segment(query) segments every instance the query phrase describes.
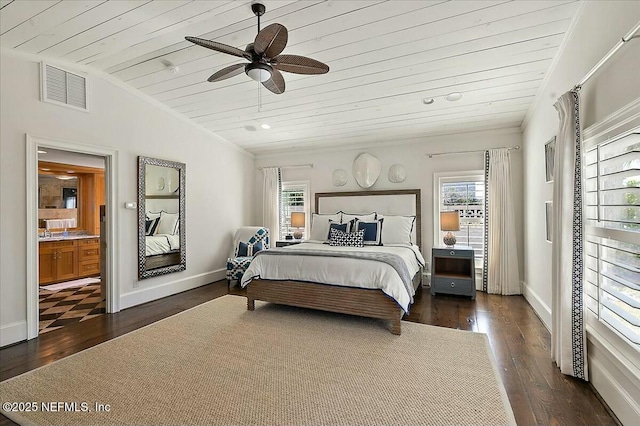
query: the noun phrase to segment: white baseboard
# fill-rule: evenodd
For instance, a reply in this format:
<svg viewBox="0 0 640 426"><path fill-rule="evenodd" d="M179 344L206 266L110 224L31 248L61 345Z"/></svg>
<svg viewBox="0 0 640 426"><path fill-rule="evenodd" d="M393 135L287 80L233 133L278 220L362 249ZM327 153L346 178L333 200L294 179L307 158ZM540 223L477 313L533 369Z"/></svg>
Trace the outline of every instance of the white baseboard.
<svg viewBox="0 0 640 426"><path fill-rule="evenodd" d="M226 268L216 270L162 284L162 285L120 295L120 308L124 309L172 295L208 284L212 282L221 280L226 278Z"/></svg>
<svg viewBox="0 0 640 426"><path fill-rule="evenodd" d="M0 348L17 342L23 341L27 339L27 325L26 321L19 321L0 327Z"/></svg>
<svg viewBox="0 0 640 426"><path fill-rule="evenodd" d="M607 344L600 340L593 332L588 332L589 341L588 356L589 379L599 394L623 425L640 425L640 378L630 370L607 348Z"/></svg>
<svg viewBox="0 0 640 426"><path fill-rule="evenodd" d="M528 288L527 284L522 280L521 285L523 295L528 302L534 310L545 326L549 330L551 330L551 308L540 298L538 294L529 287Z"/></svg>
<svg viewBox="0 0 640 426"><path fill-rule="evenodd" d="M422 275L422 287L430 287L431 281L431 273L425 270Z"/></svg>

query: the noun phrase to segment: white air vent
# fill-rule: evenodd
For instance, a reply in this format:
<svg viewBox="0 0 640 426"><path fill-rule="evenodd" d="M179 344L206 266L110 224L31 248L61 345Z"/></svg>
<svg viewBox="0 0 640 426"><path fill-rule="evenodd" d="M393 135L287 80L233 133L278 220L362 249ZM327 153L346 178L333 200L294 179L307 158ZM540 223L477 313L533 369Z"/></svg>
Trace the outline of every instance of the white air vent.
<svg viewBox="0 0 640 426"><path fill-rule="evenodd" d="M85 77L44 63L42 63L42 100L53 103L60 104L86 111L87 109L87 82Z"/></svg>

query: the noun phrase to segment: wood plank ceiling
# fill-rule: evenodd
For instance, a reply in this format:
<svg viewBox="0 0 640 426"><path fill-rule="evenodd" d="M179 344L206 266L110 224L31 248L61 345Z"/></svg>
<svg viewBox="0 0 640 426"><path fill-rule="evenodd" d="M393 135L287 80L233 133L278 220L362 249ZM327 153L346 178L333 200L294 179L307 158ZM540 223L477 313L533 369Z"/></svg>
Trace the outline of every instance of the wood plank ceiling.
<svg viewBox="0 0 640 426"><path fill-rule="evenodd" d="M71 64L77 63L106 72L170 107L227 140L257 154L286 150L416 140L429 135L520 126L538 89L579 6L576 1L440 1L348 1L344 0L264 1L268 11L262 18L262 27L277 21L289 29L289 41L284 53L308 56L330 65L329 74L307 76L285 73L286 93L277 95L271 93L243 74L221 82L209 83L205 80L216 70L244 60L196 46L183 39L187 35L209 39L243 48L255 38L257 26L248 1L127 0L109 1L81 0L0 0L0 46ZM454 91L464 94L461 100L451 103L443 98ZM175 75L167 69L173 64L180 69ZM270 131L260 128L265 123L271 126ZM422 102L433 97L432 105Z"/></svg>

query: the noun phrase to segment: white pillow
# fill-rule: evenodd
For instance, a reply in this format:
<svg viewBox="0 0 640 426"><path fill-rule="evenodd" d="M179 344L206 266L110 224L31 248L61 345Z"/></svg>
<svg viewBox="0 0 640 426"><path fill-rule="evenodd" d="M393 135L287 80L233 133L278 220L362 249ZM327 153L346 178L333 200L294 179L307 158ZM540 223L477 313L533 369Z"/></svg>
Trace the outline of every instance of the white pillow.
<svg viewBox="0 0 640 426"><path fill-rule="evenodd" d="M341 223L341 213L331 214L320 214L314 213L312 216L311 230L310 235L310 240L325 242L327 238L329 231L329 220L336 222Z"/></svg>
<svg viewBox="0 0 640 426"><path fill-rule="evenodd" d="M342 212L342 223L345 223L350 221L354 219L357 219L364 222L372 222L376 220L376 213L374 212L367 214L350 214Z"/></svg>
<svg viewBox="0 0 640 426"><path fill-rule="evenodd" d="M382 245L395 244L412 244L411 236L415 220L415 216L398 216L384 215L384 222L382 228Z"/></svg>
<svg viewBox="0 0 640 426"><path fill-rule="evenodd" d="M168 213L164 211L161 211L159 223L156 230L156 234L160 234L175 235L176 231L178 225L179 213Z"/></svg>
<svg viewBox="0 0 640 426"><path fill-rule="evenodd" d="M147 211L146 214L147 219L152 220L160 217L161 213L162 212L151 212Z"/></svg>

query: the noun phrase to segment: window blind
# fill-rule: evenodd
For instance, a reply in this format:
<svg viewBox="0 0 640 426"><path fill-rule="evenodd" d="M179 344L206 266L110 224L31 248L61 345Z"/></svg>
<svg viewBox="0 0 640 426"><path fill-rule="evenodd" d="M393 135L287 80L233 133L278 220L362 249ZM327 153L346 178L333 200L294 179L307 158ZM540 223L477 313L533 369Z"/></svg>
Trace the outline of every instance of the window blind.
<svg viewBox="0 0 640 426"><path fill-rule="evenodd" d="M632 133L627 136L600 144L585 153L585 229L586 233L585 254L585 303L590 312L601 321L621 335L639 350L640 348L640 133Z"/></svg>
<svg viewBox="0 0 640 426"><path fill-rule="evenodd" d="M440 194L441 202L441 207L440 211L458 211L460 219L460 231L453 232L457 240L457 244L467 245L473 247L476 259L482 259L484 247L483 241L484 211L485 193L483 175L478 175L471 179L467 177L462 180L455 180L455 178L445 178L441 184Z"/></svg>
<svg viewBox="0 0 640 426"><path fill-rule="evenodd" d="M306 212L308 207L306 204L307 196L307 185L302 185L292 184L285 182L282 189L282 218L280 226L280 239L284 239L286 235L291 235L299 228L291 227L291 213L296 212ZM303 238L306 238L306 229L300 228L303 233Z"/></svg>

